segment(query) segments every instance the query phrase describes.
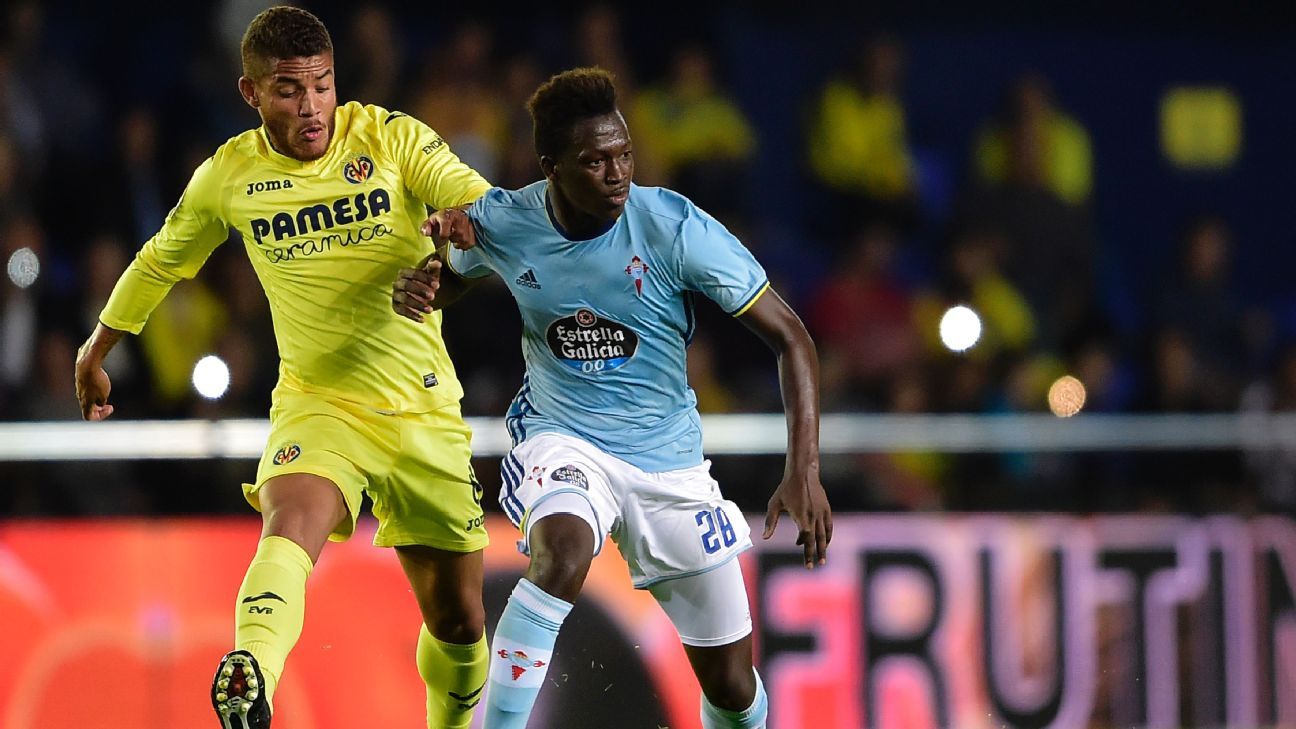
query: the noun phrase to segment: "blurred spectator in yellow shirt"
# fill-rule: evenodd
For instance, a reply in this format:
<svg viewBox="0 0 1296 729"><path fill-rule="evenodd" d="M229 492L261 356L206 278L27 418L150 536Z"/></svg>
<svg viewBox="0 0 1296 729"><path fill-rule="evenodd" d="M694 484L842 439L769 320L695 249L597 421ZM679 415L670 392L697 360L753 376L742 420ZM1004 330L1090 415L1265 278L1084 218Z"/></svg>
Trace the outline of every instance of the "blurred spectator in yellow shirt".
<svg viewBox="0 0 1296 729"><path fill-rule="evenodd" d="M718 88L714 60L699 46L686 46L675 53L671 76L666 83L641 91L632 108L637 162L643 162L650 174L660 175L660 182L687 196L708 212L722 216L739 208L744 197L744 171L755 147L755 133L740 108Z"/></svg>
<svg viewBox="0 0 1296 729"><path fill-rule="evenodd" d="M1093 162L1089 135L1080 123L1056 107L1049 84L1043 76L1033 73L1022 77L1012 87L1001 118L983 127L978 134L975 151L975 167L983 182L1001 184L1009 180L1034 183L1046 188L1066 203L1078 206L1088 201L1092 190Z"/></svg>
<svg viewBox="0 0 1296 729"><path fill-rule="evenodd" d="M895 39L883 37L872 40L861 52L850 72L829 81L815 101L808 130L808 156L812 173L832 199L832 208L842 219L828 222L838 235L850 224L879 221L907 229L916 219L916 179L915 166L907 137L905 113L899 96L903 62L901 45Z"/></svg>

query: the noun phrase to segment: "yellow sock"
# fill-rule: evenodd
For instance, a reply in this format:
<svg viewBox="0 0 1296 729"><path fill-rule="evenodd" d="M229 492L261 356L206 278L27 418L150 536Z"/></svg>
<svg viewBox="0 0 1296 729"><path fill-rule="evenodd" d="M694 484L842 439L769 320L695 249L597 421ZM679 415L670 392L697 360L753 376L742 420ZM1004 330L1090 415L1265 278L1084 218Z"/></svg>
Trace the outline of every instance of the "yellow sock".
<svg viewBox="0 0 1296 729"><path fill-rule="evenodd" d="M447 643L434 638L424 625L420 630L417 651L417 663L419 672L427 686L427 716L429 729L464 729L471 724L474 709L482 697L488 669L488 645L484 634L476 643L467 645Z"/></svg>
<svg viewBox="0 0 1296 729"><path fill-rule="evenodd" d="M249 651L257 660L265 678L265 696L271 701L288 655L300 636L304 619L305 585L313 566L310 556L298 545L285 537L269 536L261 541L246 574L237 598L235 640L236 648Z"/></svg>

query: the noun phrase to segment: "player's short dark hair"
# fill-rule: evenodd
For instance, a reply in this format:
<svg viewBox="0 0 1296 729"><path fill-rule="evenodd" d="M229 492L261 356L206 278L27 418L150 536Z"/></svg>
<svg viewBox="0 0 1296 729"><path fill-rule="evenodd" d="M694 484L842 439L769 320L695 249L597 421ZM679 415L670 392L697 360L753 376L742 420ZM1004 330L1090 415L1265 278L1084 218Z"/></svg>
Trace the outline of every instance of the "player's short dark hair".
<svg viewBox="0 0 1296 729"><path fill-rule="evenodd" d="M528 101L526 107L533 120L534 145L537 155L556 157L573 141L572 126L583 120L617 112L616 91L613 74L601 68L588 67L568 70L555 75L539 87Z"/></svg>
<svg viewBox="0 0 1296 729"><path fill-rule="evenodd" d="M244 76L255 78L263 72L266 59L284 59L319 55L333 50L331 38L325 26L316 16L301 8L280 5L266 9L252 20L243 36L241 44L241 56Z"/></svg>

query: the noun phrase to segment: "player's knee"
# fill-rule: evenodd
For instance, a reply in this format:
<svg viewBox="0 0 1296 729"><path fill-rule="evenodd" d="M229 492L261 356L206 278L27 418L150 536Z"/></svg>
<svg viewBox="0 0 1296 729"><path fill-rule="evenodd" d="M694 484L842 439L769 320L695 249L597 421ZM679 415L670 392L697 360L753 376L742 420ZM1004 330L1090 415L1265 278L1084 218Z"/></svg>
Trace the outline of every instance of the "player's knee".
<svg viewBox="0 0 1296 729"><path fill-rule="evenodd" d="M478 611L477 613L447 614L443 613L435 616L425 616L425 622L430 633L439 640L448 643L465 645L474 643L480 639L484 632L484 612Z"/></svg>
<svg viewBox="0 0 1296 729"><path fill-rule="evenodd" d="M574 602L580 591L590 566L591 557L550 552L534 552L527 573L527 579L545 592L568 602Z"/></svg>
<svg viewBox="0 0 1296 729"><path fill-rule="evenodd" d="M447 643L462 644L470 644L476 642L484 634L485 612L479 596L475 598L465 594L452 599L441 601L423 610L423 618L429 632L439 640Z"/></svg>
<svg viewBox="0 0 1296 729"><path fill-rule="evenodd" d="M740 665L727 662L711 668L698 677L707 700L715 707L731 711L744 711L751 705L756 693L756 680L750 665Z"/></svg>
<svg viewBox="0 0 1296 729"><path fill-rule="evenodd" d="M263 536L280 536L291 540L303 547L313 560L317 560L328 534L346 515L346 507L340 493L331 483L321 478L310 481L268 483L262 488L261 503L264 527Z"/></svg>
<svg viewBox="0 0 1296 729"><path fill-rule="evenodd" d="M526 575L528 580L547 593L572 603L579 593L592 562L594 547L593 530L583 518L569 514L554 514L543 518L530 529L529 538L531 561Z"/></svg>

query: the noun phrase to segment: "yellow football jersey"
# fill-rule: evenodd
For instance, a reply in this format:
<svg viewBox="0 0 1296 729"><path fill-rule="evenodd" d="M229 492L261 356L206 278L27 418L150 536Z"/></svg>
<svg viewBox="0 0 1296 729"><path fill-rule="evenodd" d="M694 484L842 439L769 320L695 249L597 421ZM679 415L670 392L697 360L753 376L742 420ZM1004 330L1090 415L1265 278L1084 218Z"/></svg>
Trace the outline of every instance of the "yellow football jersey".
<svg viewBox="0 0 1296 729"><path fill-rule="evenodd" d="M118 282L100 320L111 328L137 333L176 281L193 277L232 228L238 230L269 301L281 361L279 387L333 396L383 410L425 412L459 400L463 394L441 337L439 311L421 325L394 314L390 305L391 288L399 268L413 265L431 251L432 242L418 231L428 205L439 209L472 202L489 188L488 182L456 157L435 131L408 115L354 102L337 108L334 134L327 153L318 160L303 163L274 151L262 127L233 137L198 168L159 232L144 245Z"/></svg>

